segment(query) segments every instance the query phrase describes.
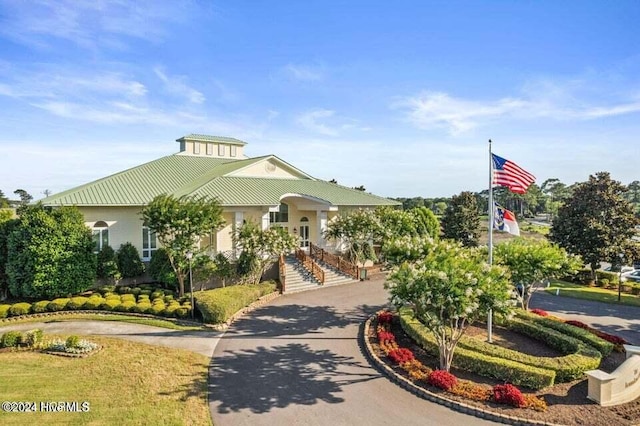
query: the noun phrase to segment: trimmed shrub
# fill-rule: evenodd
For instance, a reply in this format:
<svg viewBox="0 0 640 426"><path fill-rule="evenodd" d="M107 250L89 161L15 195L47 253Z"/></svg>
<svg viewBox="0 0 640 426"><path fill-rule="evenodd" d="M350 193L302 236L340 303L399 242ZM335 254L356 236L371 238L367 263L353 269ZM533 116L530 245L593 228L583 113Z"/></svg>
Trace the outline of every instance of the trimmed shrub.
<svg viewBox="0 0 640 426"><path fill-rule="evenodd" d="M86 303L89 299L88 297L76 296L78 297L74 297L66 304L66 309L71 310L75 310L82 309Z"/></svg>
<svg viewBox="0 0 640 426"><path fill-rule="evenodd" d="M165 303L171 303L169 302L174 301L174 296L172 295L165 295L163 299Z"/></svg>
<svg viewBox="0 0 640 426"><path fill-rule="evenodd" d="M32 304L32 312L35 313L43 313L48 311L47 305L51 302L47 300L42 300L44 301L39 301ZM0 316L1 318L1 313Z"/></svg>
<svg viewBox="0 0 640 426"><path fill-rule="evenodd" d="M116 255L117 255L117 266L123 278L131 278L143 275L145 269L144 264L141 260L141 257L136 247L128 241L127 243L120 245Z"/></svg>
<svg viewBox="0 0 640 426"><path fill-rule="evenodd" d="M429 375L427 381L430 384L443 390L448 391L452 389L457 383L457 378L452 374L444 370L433 370Z"/></svg>
<svg viewBox="0 0 640 426"><path fill-rule="evenodd" d="M13 304L9 310L9 314L13 316L25 315L30 313L31 311L31 303L21 302L19 303Z"/></svg>
<svg viewBox="0 0 640 426"><path fill-rule="evenodd" d="M99 296L94 295L88 298L83 307L83 309L92 310L97 310L101 309L102 303L103 305L106 301L107 300Z"/></svg>
<svg viewBox="0 0 640 426"><path fill-rule="evenodd" d="M47 306L48 311L54 312L56 311L60 311L65 309L70 300L69 298L59 298L52 300Z"/></svg>
<svg viewBox="0 0 640 426"><path fill-rule="evenodd" d="M525 401L524 397L521 392L518 388L510 384L505 384L503 385L497 385L493 387L493 397L495 402L502 404L510 405L514 407L521 407L525 406Z"/></svg>
<svg viewBox="0 0 640 426"><path fill-rule="evenodd" d="M120 300L124 303L125 302L135 302L136 300L136 296L133 294L124 294L120 296Z"/></svg>
<svg viewBox="0 0 640 426"><path fill-rule="evenodd" d="M141 289L140 295L150 296L151 295L153 291L149 289L143 289L142 291Z"/></svg>
<svg viewBox="0 0 640 426"><path fill-rule="evenodd" d="M119 286L115 289L118 294L126 294L131 292L131 288L127 286Z"/></svg>
<svg viewBox="0 0 640 426"><path fill-rule="evenodd" d="M36 347L42 343L44 332L40 329L32 329L34 330L27 331L23 337L22 342L27 346L32 348Z"/></svg>
<svg viewBox="0 0 640 426"><path fill-rule="evenodd" d="M174 312L177 318L181 318L181 319L189 317L191 313L191 309L185 307L181 307L177 309Z"/></svg>
<svg viewBox="0 0 640 426"><path fill-rule="evenodd" d="M100 308L104 310L112 311L116 310L114 309L122 303L120 301L118 297L118 300L112 299L106 299L105 302L100 305Z"/></svg>
<svg viewBox="0 0 640 426"><path fill-rule="evenodd" d="M142 302L146 302L145 301L150 303L150 299L148 295L144 294L140 294L137 298L138 303Z"/></svg>
<svg viewBox="0 0 640 426"><path fill-rule="evenodd" d="M153 253L148 267L149 275L156 281L170 287L177 288L178 282L175 273L170 263L166 250L163 248L159 248Z"/></svg>
<svg viewBox="0 0 640 426"><path fill-rule="evenodd" d="M165 309L165 307L164 303L160 304L153 304L151 307L150 312L149 310L146 312L154 315L162 315Z"/></svg>
<svg viewBox="0 0 640 426"><path fill-rule="evenodd" d="M142 291L141 288L137 287L133 287L135 288L132 288L130 293L135 296L137 296L142 293L140 292Z"/></svg>
<svg viewBox="0 0 640 426"><path fill-rule="evenodd" d="M176 316L175 312L176 310L181 308L181 306L177 303L172 303L168 304L163 312L163 315L167 317L174 317Z"/></svg>
<svg viewBox="0 0 640 426"><path fill-rule="evenodd" d="M130 312L139 313L147 313L147 311L151 309L152 305L147 301L145 302L140 302L133 306L130 310Z"/></svg>
<svg viewBox="0 0 640 426"><path fill-rule="evenodd" d="M237 285L216 289L197 292L195 296L195 301L197 309L201 312L205 323L217 324L225 322L238 311L265 295L276 291L276 285L274 281L270 281L254 285Z"/></svg>
<svg viewBox="0 0 640 426"><path fill-rule="evenodd" d="M115 252L112 247L107 245L100 250L97 255L97 270L96 274L98 278L107 279L112 280L117 282L121 277L120 271L118 270L118 266Z"/></svg>
<svg viewBox="0 0 640 426"><path fill-rule="evenodd" d="M11 307L12 306L7 304L4 304L0 305L0 320L1 318L5 318L8 316L9 310Z"/></svg>
<svg viewBox="0 0 640 426"><path fill-rule="evenodd" d="M105 299L107 301L111 300L113 301L117 301L118 303L122 301L121 296L119 295L114 294L112 295L106 296Z"/></svg>
<svg viewBox="0 0 640 426"><path fill-rule="evenodd" d="M472 371L485 376L492 377L534 389L541 389L553 385L557 374L554 370L523 364L519 362L482 353L465 348L459 343L454 356L452 365L463 370ZM432 334L427 328L414 318L409 309L402 309L399 313L400 323L406 333L428 352L435 356L439 355L439 349Z"/></svg>
<svg viewBox="0 0 640 426"><path fill-rule="evenodd" d="M115 292L116 285L108 285L100 288L98 290L102 295L106 297L109 294L111 294Z"/></svg>
<svg viewBox="0 0 640 426"><path fill-rule="evenodd" d="M544 309L534 308L536 309L531 309L531 311L530 312L539 316L541 316L545 317L549 315L547 311L543 310Z"/></svg>
<svg viewBox="0 0 640 426"><path fill-rule="evenodd" d="M65 346L68 348L74 348L79 345L80 339L77 335L72 335L68 337L65 342Z"/></svg>
<svg viewBox="0 0 640 426"><path fill-rule="evenodd" d="M0 339L0 347L6 348L9 347L17 347L21 343L23 338L21 332L17 331L9 331L4 333Z"/></svg>
<svg viewBox="0 0 640 426"><path fill-rule="evenodd" d="M136 305L135 301L128 300L122 302L118 305L113 308L114 311L121 312L128 312Z"/></svg>
<svg viewBox="0 0 640 426"><path fill-rule="evenodd" d="M150 296L150 299L153 300L161 298L164 299L164 292L161 290L157 290L153 292L152 292Z"/></svg>

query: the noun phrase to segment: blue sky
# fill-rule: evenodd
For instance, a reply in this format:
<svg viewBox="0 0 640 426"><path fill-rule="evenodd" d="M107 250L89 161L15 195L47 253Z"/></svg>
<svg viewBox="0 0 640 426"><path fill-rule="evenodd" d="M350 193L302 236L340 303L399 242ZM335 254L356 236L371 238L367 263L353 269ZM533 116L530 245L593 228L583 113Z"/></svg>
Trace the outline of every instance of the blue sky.
<svg viewBox="0 0 640 426"><path fill-rule="evenodd" d="M178 151L176 139L191 132L234 137L247 141L247 155L275 154L316 177L349 186L364 185L368 191L385 196L451 196L465 190L480 191L488 186L488 138L493 140L493 152L515 162L537 176L539 185L549 177L569 183L586 180L590 174L606 170L625 184L640 179L640 1L379 1L169 1L85 0L39 1L0 0L0 187L7 195L21 187L40 199L45 189L57 192Z"/></svg>

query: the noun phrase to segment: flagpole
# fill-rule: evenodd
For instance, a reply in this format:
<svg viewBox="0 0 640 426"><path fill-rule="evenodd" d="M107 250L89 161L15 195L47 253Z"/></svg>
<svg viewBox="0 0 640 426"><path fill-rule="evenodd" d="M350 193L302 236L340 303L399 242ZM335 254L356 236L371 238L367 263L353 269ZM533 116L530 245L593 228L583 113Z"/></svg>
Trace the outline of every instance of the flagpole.
<svg viewBox="0 0 640 426"><path fill-rule="evenodd" d="M492 147L491 149L492 142L489 138L489 188L488 211L488 261L489 265L492 265L493 257L493 220L494 210L493 193L492 189L493 185L493 168ZM490 309L488 313L487 324L488 342L492 344L492 310Z"/></svg>

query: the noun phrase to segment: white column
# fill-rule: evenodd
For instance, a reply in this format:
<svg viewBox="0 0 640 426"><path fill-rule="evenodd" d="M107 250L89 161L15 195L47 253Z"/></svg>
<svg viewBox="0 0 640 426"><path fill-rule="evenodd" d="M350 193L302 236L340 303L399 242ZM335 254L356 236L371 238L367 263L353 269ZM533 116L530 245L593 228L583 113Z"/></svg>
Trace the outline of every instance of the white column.
<svg viewBox="0 0 640 426"><path fill-rule="evenodd" d="M240 228L243 224L244 220L244 215L243 211L236 211L235 213L234 211L233 231ZM236 258L240 255L235 244L233 242L233 247L234 255Z"/></svg>
<svg viewBox="0 0 640 426"><path fill-rule="evenodd" d="M268 210L267 212L263 212L261 219L261 229L264 230L268 229L270 224L270 215Z"/></svg>
<svg viewBox="0 0 640 426"><path fill-rule="evenodd" d="M325 248L326 245L326 241L323 235L327 228L327 221L328 223L327 215L327 211L318 210L316 213L316 225L317 241L317 245L322 248Z"/></svg>

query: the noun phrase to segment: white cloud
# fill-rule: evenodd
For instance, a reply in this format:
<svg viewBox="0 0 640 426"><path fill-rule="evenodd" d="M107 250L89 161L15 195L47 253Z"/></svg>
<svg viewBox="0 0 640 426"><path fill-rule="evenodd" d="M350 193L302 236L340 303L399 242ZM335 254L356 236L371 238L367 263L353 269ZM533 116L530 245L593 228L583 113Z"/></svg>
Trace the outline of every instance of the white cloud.
<svg viewBox="0 0 640 426"><path fill-rule="evenodd" d="M501 119L514 119L525 120L535 118L547 118L557 120L590 120L640 112L640 100L627 98L605 99L604 95L596 93L585 93L589 83L575 80L563 86L546 81L526 85L520 97L507 97L488 101L460 98L441 92L424 92L417 95L405 98L393 103L391 108L404 110L406 119L417 127L422 129L445 128L453 135L459 135L480 126L489 124Z"/></svg>
<svg viewBox="0 0 640 426"><path fill-rule="evenodd" d="M283 72L289 77L299 81L308 82L320 81L324 79L324 73L320 68L312 66L299 64L288 64L283 68Z"/></svg>
<svg viewBox="0 0 640 426"><path fill-rule="evenodd" d="M168 24L185 20L190 8L190 2L159 2L151 0L143 0L132 2L124 0L59 0L53 1L41 0L25 2L3 1L3 14L5 18L0 32L6 36L22 43L43 48L49 46L47 38L52 37L69 41L85 48L93 49L103 47L122 49L126 47L125 38L134 38L158 42L165 37L165 28Z"/></svg>
<svg viewBox="0 0 640 426"><path fill-rule="evenodd" d="M326 124L320 122L319 120L331 118L335 115L335 111L322 109L318 109L304 113L297 118L298 123L308 130L328 136L337 136L338 132L336 129Z"/></svg>
<svg viewBox="0 0 640 426"><path fill-rule="evenodd" d="M184 97L189 100L190 103L201 104L205 101L205 96L199 91L187 85L185 76L168 76L162 67L155 67L154 72L156 75L164 84L165 89L170 93L177 96Z"/></svg>

